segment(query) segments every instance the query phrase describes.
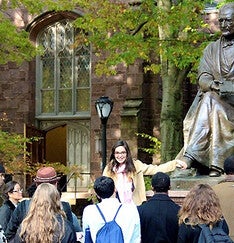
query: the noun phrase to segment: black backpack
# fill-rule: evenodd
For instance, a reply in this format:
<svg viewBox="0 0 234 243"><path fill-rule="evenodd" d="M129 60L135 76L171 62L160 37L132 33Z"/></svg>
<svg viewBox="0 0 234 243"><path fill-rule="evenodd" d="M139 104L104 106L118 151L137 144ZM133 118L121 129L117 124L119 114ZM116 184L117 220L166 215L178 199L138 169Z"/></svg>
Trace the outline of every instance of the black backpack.
<svg viewBox="0 0 234 243"><path fill-rule="evenodd" d="M122 205L122 203L119 207L112 221L106 222L106 220L101 210L97 204L96 205L96 206L100 213L105 223L103 227L102 228L98 230L96 237L96 243L124 243L124 240L122 230L120 226L116 223L115 219Z"/></svg>
<svg viewBox="0 0 234 243"><path fill-rule="evenodd" d="M198 241L198 243L233 243L232 239L228 236L226 232L224 232L223 227L223 220L222 220L216 224L211 230L209 226L205 224L199 224L200 229L201 227L201 232Z"/></svg>

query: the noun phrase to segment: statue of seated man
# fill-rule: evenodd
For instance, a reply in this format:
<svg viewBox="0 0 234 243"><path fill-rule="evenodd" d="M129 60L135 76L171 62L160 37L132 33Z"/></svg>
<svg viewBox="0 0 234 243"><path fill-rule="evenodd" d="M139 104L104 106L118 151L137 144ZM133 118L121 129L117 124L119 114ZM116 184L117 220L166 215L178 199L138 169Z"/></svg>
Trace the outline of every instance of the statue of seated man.
<svg viewBox="0 0 234 243"><path fill-rule="evenodd" d="M222 35L218 40L209 44L205 49L199 66L198 75L199 90L184 120L184 146L180 153L177 155L177 159L181 159L187 163L188 168L192 167L196 168L198 174L206 174L212 177L219 177L223 172L223 161L229 156L234 154L234 2L222 6L219 11L219 24Z"/></svg>

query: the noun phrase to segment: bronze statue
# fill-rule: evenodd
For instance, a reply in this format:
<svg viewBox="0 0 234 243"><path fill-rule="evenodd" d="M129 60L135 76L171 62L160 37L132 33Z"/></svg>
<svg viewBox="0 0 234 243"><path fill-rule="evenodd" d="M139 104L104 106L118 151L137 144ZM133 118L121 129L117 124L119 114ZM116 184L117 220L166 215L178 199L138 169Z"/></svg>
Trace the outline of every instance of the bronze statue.
<svg viewBox="0 0 234 243"><path fill-rule="evenodd" d="M215 42L210 43L205 49L199 66L198 75L199 90L184 120L184 146L180 153L177 155L177 159L181 159L187 163L189 169L191 167L197 168L197 174L208 174L213 177L220 176L223 172L223 164L225 159L234 153L234 2L223 5L219 12L219 23L222 34L220 38Z"/></svg>

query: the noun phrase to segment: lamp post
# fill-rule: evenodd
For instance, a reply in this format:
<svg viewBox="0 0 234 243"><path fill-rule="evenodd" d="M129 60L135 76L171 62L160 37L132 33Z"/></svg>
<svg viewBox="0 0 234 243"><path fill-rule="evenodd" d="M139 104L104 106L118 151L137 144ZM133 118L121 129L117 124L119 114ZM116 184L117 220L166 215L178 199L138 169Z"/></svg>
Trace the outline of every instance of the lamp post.
<svg viewBox="0 0 234 243"><path fill-rule="evenodd" d="M103 96L102 97L101 97L95 102L95 106L98 113L99 118L101 119L102 127L102 169L103 171L106 165L106 127L107 121L109 117L113 107L113 102L109 97Z"/></svg>

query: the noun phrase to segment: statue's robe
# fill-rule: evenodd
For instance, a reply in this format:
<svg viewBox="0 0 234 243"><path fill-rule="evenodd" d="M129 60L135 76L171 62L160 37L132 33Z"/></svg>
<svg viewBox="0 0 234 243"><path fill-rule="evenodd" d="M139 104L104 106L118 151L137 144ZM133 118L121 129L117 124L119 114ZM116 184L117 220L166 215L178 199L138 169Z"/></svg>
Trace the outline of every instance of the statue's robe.
<svg viewBox="0 0 234 243"><path fill-rule="evenodd" d="M200 64L198 72L199 90L184 120L184 147L178 155L177 158L181 158L185 155L210 168L216 167L223 169L223 163L226 158L234 153L234 44L231 42L226 42L224 38L222 38L208 45L205 49ZM210 88L213 80L218 80L224 83L220 85L222 91L222 85L225 85L225 93L212 91Z"/></svg>

